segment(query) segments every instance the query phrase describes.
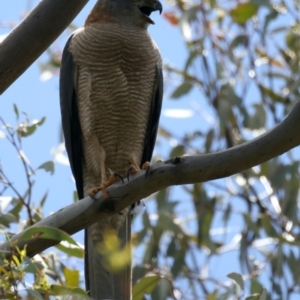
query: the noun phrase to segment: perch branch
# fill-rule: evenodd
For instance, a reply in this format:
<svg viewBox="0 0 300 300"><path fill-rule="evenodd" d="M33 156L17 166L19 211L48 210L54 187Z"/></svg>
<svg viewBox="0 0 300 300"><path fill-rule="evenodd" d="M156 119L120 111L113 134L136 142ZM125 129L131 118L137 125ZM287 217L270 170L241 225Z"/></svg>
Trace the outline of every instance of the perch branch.
<svg viewBox="0 0 300 300"><path fill-rule="evenodd" d="M42 0L31 12L6 38L0 45L0 95L40 56L61 33L72 21L88 1L89 0Z"/></svg>
<svg viewBox="0 0 300 300"><path fill-rule="evenodd" d="M189 184L199 182L203 182L229 176L250 168L269 160L299 145L300 145L300 102L298 102L288 116L280 124L270 131L251 141L235 147L222 151L205 155L187 156L171 159L161 163L155 164L151 167L147 177L145 177L145 172L141 171L133 176L130 181L125 184L118 183L108 189L109 196L115 203L115 211L110 213L104 212L101 208L103 201L103 197L101 191L97 195L97 201L87 197L80 201L71 205L44 219L33 226L50 226L58 228L66 232L71 235L94 223L98 220L106 217L121 210L159 190L174 185ZM11 240L21 249L27 243L27 255L30 257L58 243L58 241L48 240L37 238L25 241L21 240L22 233L14 236ZM8 257L11 250L9 243L6 242L0 245L0 253L4 253Z"/></svg>

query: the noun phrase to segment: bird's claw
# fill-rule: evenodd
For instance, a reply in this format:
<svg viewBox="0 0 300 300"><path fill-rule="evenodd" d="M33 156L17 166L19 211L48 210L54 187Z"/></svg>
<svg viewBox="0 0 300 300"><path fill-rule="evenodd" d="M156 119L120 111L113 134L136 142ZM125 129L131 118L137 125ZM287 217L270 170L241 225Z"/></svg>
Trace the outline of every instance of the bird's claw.
<svg viewBox="0 0 300 300"><path fill-rule="evenodd" d="M140 168L134 164L131 164L128 168L126 174L128 182L129 182L129 178L131 174L132 175L140 171Z"/></svg>
<svg viewBox="0 0 300 300"><path fill-rule="evenodd" d="M102 182L99 186L94 187L90 189L88 195L95 200L96 199L95 196L99 191L102 191L103 196L105 200L109 199L109 194L108 196L107 188L113 184L117 181L117 177L118 178L122 181L123 185L124 183L123 177L118 173L116 172L112 172L109 168L110 175L107 181L106 182Z"/></svg>
<svg viewBox="0 0 300 300"><path fill-rule="evenodd" d="M150 164L147 160L142 166L142 170L143 170L147 171L145 173L145 178L147 178L150 168Z"/></svg>
<svg viewBox="0 0 300 300"><path fill-rule="evenodd" d="M126 175L128 181L129 183L129 178L131 173L132 167L131 165L130 165L127 170Z"/></svg>
<svg viewBox="0 0 300 300"><path fill-rule="evenodd" d="M121 180L124 185L124 181L123 178L119 173L115 172L114 171L113 175Z"/></svg>
<svg viewBox="0 0 300 300"><path fill-rule="evenodd" d="M100 191L102 191L103 196L106 200L107 199L109 198L106 188L104 184L100 184L99 186L91 188L89 191L88 195L93 199L96 200L95 195Z"/></svg>

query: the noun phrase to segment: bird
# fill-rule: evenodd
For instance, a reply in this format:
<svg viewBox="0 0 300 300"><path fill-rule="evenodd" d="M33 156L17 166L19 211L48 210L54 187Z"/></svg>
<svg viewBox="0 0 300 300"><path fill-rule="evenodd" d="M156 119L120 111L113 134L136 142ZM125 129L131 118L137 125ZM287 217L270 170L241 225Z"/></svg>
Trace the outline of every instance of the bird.
<svg viewBox="0 0 300 300"><path fill-rule="evenodd" d="M162 12L162 4L156 0L98 0L86 20L83 27L73 32L67 41L62 54L59 89L62 124L66 149L75 181L79 199L95 194L101 190L106 202L110 201L107 187L149 166L156 140L163 97L163 81L162 60L158 47L147 31L149 25L155 24L150 16L153 11ZM131 262L119 273L115 273L103 263L103 255L96 248L103 239L104 230L114 229L123 245L130 244L131 234L131 207L99 221L85 229L85 274L86 290L92 299L103 299L124 300L131 299Z"/></svg>

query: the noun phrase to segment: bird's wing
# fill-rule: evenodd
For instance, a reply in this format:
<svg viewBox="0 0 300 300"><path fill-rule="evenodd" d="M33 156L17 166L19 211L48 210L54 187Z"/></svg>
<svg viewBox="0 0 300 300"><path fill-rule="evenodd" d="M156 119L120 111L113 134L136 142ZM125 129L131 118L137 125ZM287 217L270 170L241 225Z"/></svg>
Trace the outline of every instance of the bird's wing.
<svg viewBox="0 0 300 300"><path fill-rule="evenodd" d="M147 130L145 138L142 158L141 165L148 161L150 162L153 153L159 124L159 120L161 111L163 95L163 75L161 67L157 66L156 69L156 81L154 86L152 99L149 118L148 121Z"/></svg>
<svg viewBox="0 0 300 300"><path fill-rule="evenodd" d="M69 38L63 51L60 73L60 101L62 120L62 124L65 140L65 144L69 159L73 175L74 176L79 199L82 199L84 195L83 190L83 177L82 172L83 150L81 138L81 130L76 95L76 80L75 76L76 72L76 65L74 61L73 56L69 49L70 43L74 35L73 33Z"/></svg>
<svg viewBox="0 0 300 300"><path fill-rule="evenodd" d="M82 163L84 158L83 153L83 149L81 137L81 129L78 110L76 91L76 78L77 68L72 54L69 49L70 44L74 34L72 34L69 38L64 48L62 56L60 74L60 101L62 120L62 124L65 140L65 144L72 172L75 179L78 196L79 200L84 197L83 180L83 172ZM87 236L87 229L85 229L85 277L87 290L89 290L88 261Z"/></svg>

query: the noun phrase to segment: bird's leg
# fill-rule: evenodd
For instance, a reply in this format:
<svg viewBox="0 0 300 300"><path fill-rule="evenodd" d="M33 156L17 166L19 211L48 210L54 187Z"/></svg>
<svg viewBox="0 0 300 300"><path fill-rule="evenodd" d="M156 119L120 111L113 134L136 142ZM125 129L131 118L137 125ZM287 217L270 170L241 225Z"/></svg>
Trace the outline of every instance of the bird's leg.
<svg viewBox="0 0 300 300"><path fill-rule="evenodd" d="M101 190L103 195L105 199L108 199L109 197L108 195L107 188L115 183L119 180L120 180L124 183L123 177L118 173L117 172L113 172L109 169L110 174L108 180L101 182L99 186L93 187L95 188L90 189L89 194L92 198Z"/></svg>
<svg viewBox="0 0 300 300"><path fill-rule="evenodd" d="M142 170L146 170L146 177L147 177L149 169L150 169L150 164L147 160L142 166L142 168L141 169L137 163L136 163L134 159L130 159L130 165L128 169L127 170L127 178L129 182L129 178L130 174L132 175Z"/></svg>
<svg viewBox="0 0 300 300"><path fill-rule="evenodd" d="M135 160L131 158L129 161L130 164L127 170L127 173L126 173L128 181L129 181L129 176L134 174L140 171L141 170L139 166L135 161Z"/></svg>

